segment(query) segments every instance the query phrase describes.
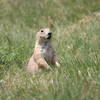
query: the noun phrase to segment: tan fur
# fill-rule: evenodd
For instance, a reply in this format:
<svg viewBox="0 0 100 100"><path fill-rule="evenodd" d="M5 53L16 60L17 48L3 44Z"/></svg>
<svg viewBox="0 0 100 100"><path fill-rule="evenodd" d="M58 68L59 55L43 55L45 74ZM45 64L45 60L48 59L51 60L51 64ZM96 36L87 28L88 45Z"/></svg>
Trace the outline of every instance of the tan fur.
<svg viewBox="0 0 100 100"><path fill-rule="evenodd" d="M27 68L28 71L31 72L35 72L40 71L38 70L42 68L51 69L50 64L57 64L55 65L59 66L59 63L57 61L57 57L55 52L53 48L51 43L51 39L49 33L51 33L50 29L48 28L44 28L46 29L42 29L37 33L36 38L36 40L34 52L32 56L29 61ZM52 35L51 36L52 38Z"/></svg>

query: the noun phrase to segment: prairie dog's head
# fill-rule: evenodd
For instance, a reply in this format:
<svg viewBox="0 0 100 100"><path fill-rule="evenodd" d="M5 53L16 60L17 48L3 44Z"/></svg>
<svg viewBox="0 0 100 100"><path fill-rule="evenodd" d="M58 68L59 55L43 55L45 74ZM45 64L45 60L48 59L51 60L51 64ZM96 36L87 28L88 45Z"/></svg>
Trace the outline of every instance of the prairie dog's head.
<svg viewBox="0 0 100 100"><path fill-rule="evenodd" d="M36 36L39 41L42 42L46 41L50 41L52 37L52 33L49 28L43 28L45 29L41 29L38 33L37 31L37 36Z"/></svg>

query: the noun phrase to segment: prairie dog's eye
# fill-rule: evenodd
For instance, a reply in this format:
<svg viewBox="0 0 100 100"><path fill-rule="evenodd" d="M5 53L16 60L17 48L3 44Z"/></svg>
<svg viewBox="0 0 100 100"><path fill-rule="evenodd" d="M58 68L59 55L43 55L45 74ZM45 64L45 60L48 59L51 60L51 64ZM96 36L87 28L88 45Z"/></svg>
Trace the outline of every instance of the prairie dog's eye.
<svg viewBox="0 0 100 100"><path fill-rule="evenodd" d="M40 31L43 32L43 30Z"/></svg>

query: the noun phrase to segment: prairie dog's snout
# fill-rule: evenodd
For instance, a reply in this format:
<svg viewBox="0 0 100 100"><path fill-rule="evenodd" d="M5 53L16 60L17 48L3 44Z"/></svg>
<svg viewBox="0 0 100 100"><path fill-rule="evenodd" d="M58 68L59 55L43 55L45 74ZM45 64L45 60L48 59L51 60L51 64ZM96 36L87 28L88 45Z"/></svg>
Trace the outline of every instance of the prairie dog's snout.
<svg viewBox="0 0 100 100"><path fill-rule="evenodd" d="M52 32L50 32L47 34L51 36L52 34Z"/></svg>
<svg viewBox="0 0 100 100"><path fill-rule="evenodd" d="M47 39L51 39L52 33L53 32L49 32L48 35Z"/></svg>

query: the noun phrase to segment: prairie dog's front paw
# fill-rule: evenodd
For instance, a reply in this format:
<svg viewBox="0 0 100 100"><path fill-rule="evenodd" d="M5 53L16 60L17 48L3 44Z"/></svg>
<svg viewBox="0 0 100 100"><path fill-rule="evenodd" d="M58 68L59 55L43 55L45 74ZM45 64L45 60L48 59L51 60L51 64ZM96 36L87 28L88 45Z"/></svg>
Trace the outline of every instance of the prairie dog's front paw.
<svg viewBox="0 0 100 100"><path fill-rule="evenodd" d="M57 62L55 63L57 67L60 67L60 64Z"/></svg>
<svg viewBox="0 0 100 100"><path fill-rule="evenodd" d="M45 68L47 69L50 70L48 69L52 70L52 69L49 65Z"/></svg>

